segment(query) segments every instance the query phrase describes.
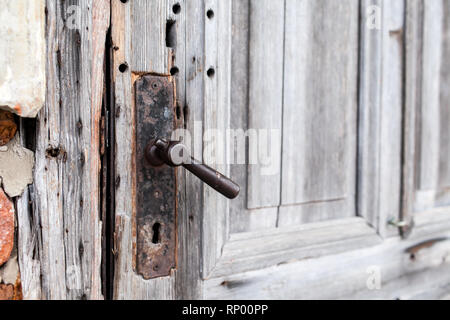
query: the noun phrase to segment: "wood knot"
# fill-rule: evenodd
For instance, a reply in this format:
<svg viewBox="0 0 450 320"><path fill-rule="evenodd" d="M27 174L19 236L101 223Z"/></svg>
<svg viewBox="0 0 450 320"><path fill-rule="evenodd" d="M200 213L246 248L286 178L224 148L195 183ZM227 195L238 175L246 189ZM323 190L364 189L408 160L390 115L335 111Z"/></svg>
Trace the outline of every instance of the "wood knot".
<svg viewBox="0 0 450 320"><path fill-rule="evenodd" d="M14 115L8 111L0 110L0 146L3 146L10 142L14 137L17 131L17 126L14 120Z"/></svg>

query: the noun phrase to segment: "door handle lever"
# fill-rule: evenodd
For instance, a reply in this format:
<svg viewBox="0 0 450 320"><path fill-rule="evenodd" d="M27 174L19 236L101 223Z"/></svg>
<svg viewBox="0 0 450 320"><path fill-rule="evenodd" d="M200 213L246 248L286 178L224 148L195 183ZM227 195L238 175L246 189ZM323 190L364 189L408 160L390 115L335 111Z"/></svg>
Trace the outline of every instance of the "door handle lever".
<svg viewBox="0 0 450 320"><path fill-rule="evenodd" d="M156 167L167 165L171 167L177 167L182 166L218 192L230 199L234 199L239 195L240 187L230 179L219 172L193 158L190 154L187 148L183 143L176 141L166 141L166 140L158 138L150 141L146 148L145 157L149 164Z"/></svg>

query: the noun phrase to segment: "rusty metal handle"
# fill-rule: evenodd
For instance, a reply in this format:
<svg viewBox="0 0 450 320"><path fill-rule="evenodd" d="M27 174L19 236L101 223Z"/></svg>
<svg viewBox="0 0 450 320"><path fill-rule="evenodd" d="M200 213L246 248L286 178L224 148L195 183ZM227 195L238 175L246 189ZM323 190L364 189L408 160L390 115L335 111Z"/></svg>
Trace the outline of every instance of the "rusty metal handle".
<svg viewBox="0 0 450 320"><path fill-rule="evenodd" d="M154 139L147 146L145 155L148 162L154 166L160 166L164 164L173 167L182 166L211 187L229 199L234 199L239 195L240 187L230 179L210 167L191 157L186 146L180 142L176 141L166 141L162 139Z"/></svg>

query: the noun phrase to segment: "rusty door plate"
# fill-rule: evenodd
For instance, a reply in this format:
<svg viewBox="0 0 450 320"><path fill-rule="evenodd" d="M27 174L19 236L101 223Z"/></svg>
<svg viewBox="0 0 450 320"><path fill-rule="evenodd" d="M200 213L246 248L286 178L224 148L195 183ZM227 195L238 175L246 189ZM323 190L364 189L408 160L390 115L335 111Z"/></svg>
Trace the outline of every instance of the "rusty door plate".
<svg viewBox="0 0 450 320"><path fill-rule="evenodd" d="M150 75L145 75L136 80L135 85L136 131L136 150L135 154L136 172L136 240L137 244L136 251L136 265L137 273L148 279L170 275L171 270L176 267L176 170L167 166L153 167L145 161L145 148L150 141L158 137L169 139L176 125L174 89L174 85L170 77Z"/></svg>

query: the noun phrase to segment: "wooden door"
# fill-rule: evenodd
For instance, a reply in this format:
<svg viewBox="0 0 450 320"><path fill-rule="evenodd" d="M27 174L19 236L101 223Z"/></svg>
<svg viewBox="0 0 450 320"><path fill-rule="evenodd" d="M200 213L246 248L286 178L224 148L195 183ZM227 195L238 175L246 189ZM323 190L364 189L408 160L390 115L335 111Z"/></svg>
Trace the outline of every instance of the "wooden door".
<svg viewBox="0 0 450 320"><path fill-rule="evenodd" d="M46 44L46 83L38 82L41 94L46 88L45 103L36 120L21 118L14 150L32 149L35 160L33 183L15 198L17 241L6 265L21 274L14 288L21 288L25 299L368 299L448 298L450 290L450 96L450 4L444 0L74 0L66 1L41 0L38 20L39 32ZM135 83L147 75L160 76L175 84L174 117L193 135L194 155L233 179L242 187L239 198L229 201L183 169L177 169L176 267L167 276L145 279L136 270L136 110ZM16 173L0 162L0 175ZM26 116L34 116L43 101L35 99L36 109ZM5 266L0 266L0 283L5 280Z"/></svg>
<svg viewBox="0 0 450 320"><path fill-rule="evenodd" d="M114 90L116 105L116 171L120 176L115 195L116 231L115 298L171 299L175 298L244 299L265 298L412 298L449 281L447 257L450 251L446 240L450 219L445 192L445 169L449 160L445 136L445 125L437 128L438 119L447 114L446 97L438 79L446 80L445 65L437 65L435 59L445 52L448 29L445 14L435 21L430 17L444 2L353 0L332 1L322 0L147 1L131 0L127 2L116 0L112 2L112 38L114 49ZM203 133L211 129L236 129L255 132L260 142L267 139L268 147L260 158L271 154L270 163L235 164L228 161L242 145L224 135L215 136L213 142L227 146L225 153L216 148L203 154L203 161L229 175L242 186L241 197L231 202L183 171L179 187L181 199L178 215L178 265L170 277L144 281L132 268L133 247L132 158L133 80L145 73L171 75L176 79L179 114L189 131L200 121ZM417 100L409 101L419 81L432 104L433 115L414 117L428 122L428 134L434 137L433 150L423 156L444 173L430 185L442 208L428 214L429 222L417 223L407 241L400 237L411 225L407 218L412 211L406 185L413 175L408 168L416 168L404 154L412 153L411 126L419 122L410 118L416 105L422 106ZM415 246L431 238L440 238L439 244L417 256ZM434 279L425 285L417 282L432 274ZM426 63L415 57L417 51L427 56ZM433 36L441 26L443 31L437 42ZM374 276L379 278L381 287L371 285ZM275 133L268 136L258 134L265 129ZM129 66L124 72L119 71L121 65ZM441 294L436 288L429 296Z"/></svg>

